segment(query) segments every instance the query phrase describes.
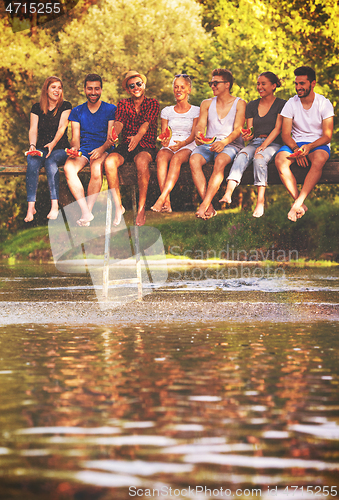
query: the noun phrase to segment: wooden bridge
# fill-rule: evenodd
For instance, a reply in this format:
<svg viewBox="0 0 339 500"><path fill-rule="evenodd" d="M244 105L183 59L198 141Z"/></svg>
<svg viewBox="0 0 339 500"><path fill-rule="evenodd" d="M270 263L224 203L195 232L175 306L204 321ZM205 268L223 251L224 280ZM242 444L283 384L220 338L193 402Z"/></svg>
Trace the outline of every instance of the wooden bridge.
<svg viewBox="0 0 339 500"><path fill-rule="evenodd" d="M319 184L339 184L339 160L329 161L325 164ZM120 185L131 186L137 185L137 179L136 170L133 163L128 163L119 168ZM0 175L13 175L15 176L26 174L26 165L17 165L0 165ZM268 185L282 184L280 178L273 161L268 165ZM184 184L193 186L193 182L189 166L187 163L182 166L178 182ZM309 169L301 167L294 163L291 168L296 178L298 184L302 184ZM253 168L251 164L244 174L241 183L243 185L249 185L253 184ZM151 178L150 183L157 183L156 166L155 161L150 166ZM205 175L209 178L213 168L213 163L208 163L203 168ZM230 165L225 168L225 179L230 169ZM81 172L90 172L89 166L86 166ZM43 168L40 173L45 173ZM60 171L64 170L61 166Z"/></svg>

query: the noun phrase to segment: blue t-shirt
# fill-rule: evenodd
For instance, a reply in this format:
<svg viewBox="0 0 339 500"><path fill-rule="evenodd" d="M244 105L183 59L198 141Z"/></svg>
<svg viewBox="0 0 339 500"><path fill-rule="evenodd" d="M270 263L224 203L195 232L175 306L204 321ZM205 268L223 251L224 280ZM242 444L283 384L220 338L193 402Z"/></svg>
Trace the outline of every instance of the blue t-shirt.
<svg viewBox="0 0 339 500"><path fill-rule="evenodd" d="M95 113L91 113L88 107L87 102L74 108L69 115L69 121L72 121L80 123L80 151L85 152L89 152L96 148L101 147L106 142L107 138L108 122L115 119L115 112L117 108L114 104L110 104L102 101L100 107Z"/></svg>

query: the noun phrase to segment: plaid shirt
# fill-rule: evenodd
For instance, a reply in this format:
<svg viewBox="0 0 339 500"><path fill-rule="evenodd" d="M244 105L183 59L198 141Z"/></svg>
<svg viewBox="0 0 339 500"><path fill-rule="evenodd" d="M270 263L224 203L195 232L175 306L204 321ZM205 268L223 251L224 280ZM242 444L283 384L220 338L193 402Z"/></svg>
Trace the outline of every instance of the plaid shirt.
<svg viewBox="0 0 339 500"><path fill-rule="evenodd" d="M155 99L144 97L144 99L139 110L139 113L137 114L132 98L122 99L119 101L115 115L115 121L119 121L123 124L122 137L122 142L125 143L130 141L127 137L136 135L141 125L148 121L149 127L146 133L140 141L139 143L141 147L148 148L155 148L157 133L157 121L160 109L158 101Z"/></svg>

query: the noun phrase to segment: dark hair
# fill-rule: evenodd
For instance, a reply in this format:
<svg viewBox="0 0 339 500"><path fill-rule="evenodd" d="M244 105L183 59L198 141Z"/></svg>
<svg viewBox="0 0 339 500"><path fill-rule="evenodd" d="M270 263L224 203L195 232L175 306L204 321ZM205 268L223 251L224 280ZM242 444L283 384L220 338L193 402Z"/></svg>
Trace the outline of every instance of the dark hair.
<svg viewBox="0 0 339 500"><path fill-rule="evenodd" d="M259 76L259 77L262 76L266 77L270 82L272 85L275 84L277 89L278 88L281 87L281 82L279 78L273 72L267 71L266 72L262 72Z"/></svg>
<svg viewBox="0 0 339 500"><path fill-rule="evenodd" d="M84 86L85 88L88 81L91 82L99 81L102 89L102 78L97 74L87 74L86 78L85 76Z"/></svg>
<svg viewBox="0 0 339 500"><path fill-rule="evenodd" d="M234 79L232 74L229 70L221 68L217 68L219 69L214 69L212 72L212 77L217 76L222 76L224 80L230 84L229 89L230 91L232 88Z"/></svg>
<svg viewBox="0 0 339 500"><path fill-rule="evenodd" d="M295 76L302 76L306 75L309 81L311 82L316 81L316 74L313 68L312 68L308 66L302 66L300 67L295 69L294 72Z"/></svg>

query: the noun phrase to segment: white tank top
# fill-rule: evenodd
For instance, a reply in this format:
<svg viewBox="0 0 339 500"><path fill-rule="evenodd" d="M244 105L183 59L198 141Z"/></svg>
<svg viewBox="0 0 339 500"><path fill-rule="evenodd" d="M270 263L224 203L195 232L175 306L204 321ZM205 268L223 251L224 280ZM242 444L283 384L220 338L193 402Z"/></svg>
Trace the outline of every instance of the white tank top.
<svg viewBox="0 0 339 500"><path fill-rule="evenodd" d="M206 137L211 138L215 136L217 140L221 140L229 136L233 132L234 128L234 124L236 113L237 104L240 98L239 97L235 98L232 106L227 115L222 119L219 118L216 107L217 97L214 97L210 106L208 110L208 122L207 126ZM244 146L244 142L241 136L231 143L237 146L242 148Z"/></svg>

